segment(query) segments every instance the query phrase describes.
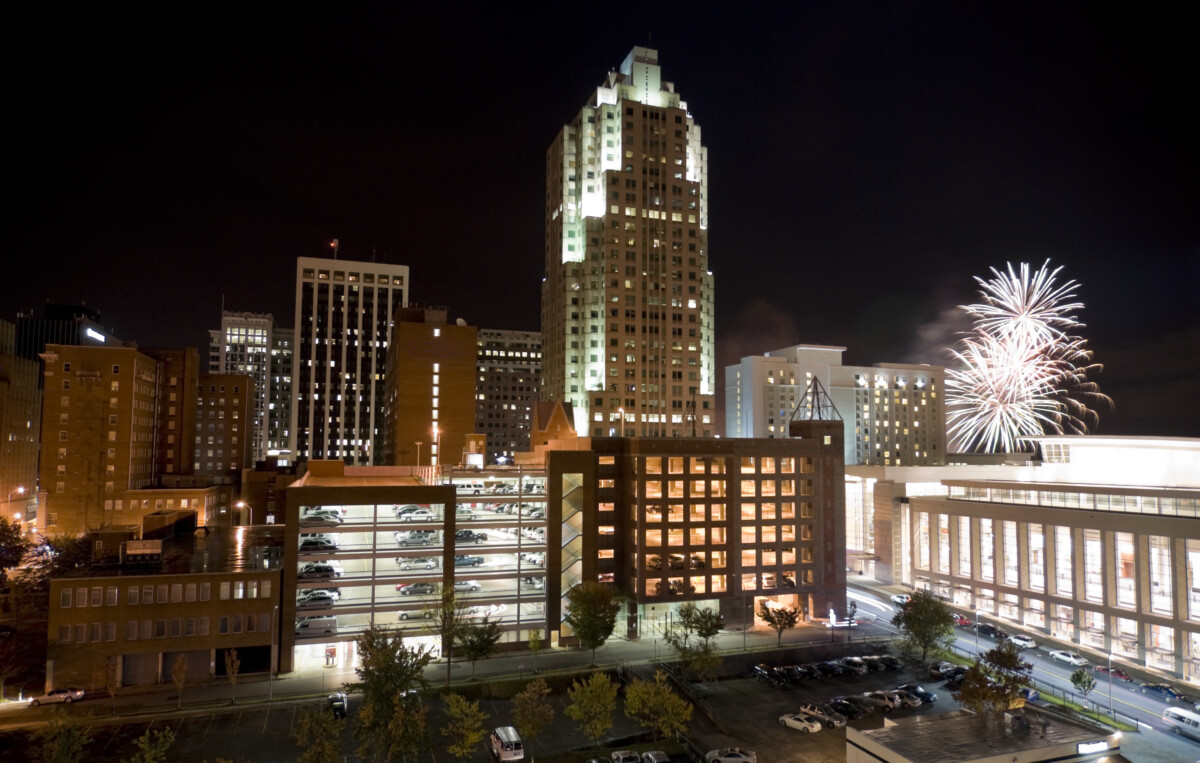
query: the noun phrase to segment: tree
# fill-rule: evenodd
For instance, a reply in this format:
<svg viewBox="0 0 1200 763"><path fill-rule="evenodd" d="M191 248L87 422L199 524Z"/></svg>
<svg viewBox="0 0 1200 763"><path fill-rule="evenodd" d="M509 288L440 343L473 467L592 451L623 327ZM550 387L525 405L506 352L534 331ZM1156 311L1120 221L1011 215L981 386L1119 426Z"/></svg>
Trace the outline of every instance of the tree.
<svg viewBox="0 0 1200 763"><path fill-rule="evenodd" d="M34 652L29 645L29 641L14 634L8 638L0 639L0 702L4 701L6 694L6 685L9 680L26 674L34 663Z"/></svg>
<svg viewBox="0 0 1200 763"><path fill-rule="evenodd" d="M427 710L421 702L420 692L429 689L423 672L432 659L425 648L408 649L399 633L372 625L358 637L357 644L360 664L356 671L359 680L348 688L362 693L361 704L355 718L353 731L357 745L356 754L365 760L386 761L396 757L416 757L427 747Z"/></svg>
<svg viewBox="0 0 1200 763"><path fill-rule="evenodd" d="M542 646L543 631L539 628L534 628L529 630L528 643L528 647L533 657L533 670L536 674L538 670L537 665L537 658Z"/></svg>
<svg viewBox="0 0 1200 763"><path fill-rule="evenodd" d="M85 759L84 750L92 739L90 731L77 719L61 708L57 708L51 712L50 720L43 726L36 729L33 734L34 740L40 751L40 760L44 763L73 763Z"/></svg>
<svg viewBox="0 0 1200 763"><path fill-rule="evenodd" d="M225 665L228 677L231 684L231 703L236 702L236 685L241 663L238 657L236 648L232 648L225 651Z"/></svg>
<svg viewBox="0 0 1200 763"><path fill-rule="evenodd" d="M924 591L917 591L911 597L910 601L900 609L892 619L892 624L899 628L904 637L905 648L912 650L920 650L922 662L926 660L929 652L936 648L945 648L954 642L955 636L953 614L946 604Z"/></svg>
<svg viewBox="0 0 1200 763"><path fill-rule="evenodd" d="M481 622L474 624L465 624L456 635L457 642L465 658L471 662L472 668L472 679L474 679L476 662L481 659L485 659L493 654L502 636L502 632L499 624L484 618Z"/></svg>
<svg viewBox="0 0 1200 763"><path fill-rule="evenodd" d="M461 760L470 757L486 736L484 722L488 716L480 710L478 701L470 701L455 693L446 695L446 711L449 722L441 728L441 734L450 738L451 742L447 746L447 752Z"/></svg>
<svg viewBox="0 0 1200 763"><path fill-rule="evenodd" d="M1087 696L1096 686L1096 680L1090 671L1084 668L1079 668L1071 674L1070 681L1082 698L1086 701Z"/></svg>
<svg viewBox="0 0 1200 763"><path fill-rule="evenodd" d="M722 659L713 646L712 641L719 632L723 624L721 616L717 610L697 607L694 602L688 602L680 606L664 637L667 642L677 652L684 671L691 670L701 679L714 678L720 665Z"/></svg>
<svg viewBox="0 0 1200 763"><path fill-rule="evenodd" d="M960 690L953 693L954 699L962 705L976 712L991 710L1006 710L1019 708L1026 704L1021 689L1029 684L1032 665L1021 660L1019 650L1010 643L1004 643L983 654L967 672Z"/></svg>
<svg viewBox="0 0 1200 763"><path fill-rule="evenodd" d="M426 613L426 618L430 624L430 632L440 637L442 649L446 657L446 686L450 686L453 649L456 639L466 624L466 607L461 604L453 587L442 587L435 603Z"/></svg>
<svg viewBox="0 0 1200 763"><path fill-rule="evenodd" d="M519 692L513 696L513 713L516 727L524 740L531 740L537 737L539 733L554 722L554 709L547 699L551 690L544 680L539 678L530 682Z"/></svg>
<svg viewBox="0 0 1200 763"><path fill-rule="evenodd" d="M178 692L177 701L177 709L181 708L182 698L182 694L187 676L188 661L185 653L179 653L176 658L172 670L172 678Z"/></svg>
<svg viewBox="0 0 1200 763"><path fill-rule="evenodd" d="M133 743L139 751L128 761L122 763L167 763L169 750L172 746L176 738L175 732L169 728L156 731L148 730Z"/></svg>
<svg viewBox="0 0 1200 763"><path fill-rule="evenodd" d="M794 606L790 605L783 607L771 607L764 600L760 605L758 616L766 622L768 626L777 632L777 646L781 646L783 632L796 626L802 613Z"/></svg>
<svg viewBox="0 0 1200 763"><path fill-rule="evenodd" d="M602 738L611 730L616 706L617 687L606 674L597 671L584 681L576 680L568 691L569 703L565 709L566 715L576 721L584 735L590 738L598 749Z"/></svg>
<svg viewBox="0 0 1200 763"><path fill-rule="evenodd" d="M25 558L26 565L11 577L15 607L30 617L45 617L49 607L50 580L64 575L91 562L91 540L87 535L42 538L40 544L33 546Z"/></svg>
<svg viewBox="0 0 1200 763"><path fill-rule="evenodd" d="M568 604L563 619L571 627L583 648L592 650L592 665L595 665L595 650L604 644L613 633L620 604L615 591L611 586L597 582L586 581L577 585L567 593Z"/></svg>
<svg viewBox="0 0 1200 763"><path fill-rule="evenodd" d="M670 685L664 672L656 671L653 682L635 678L626 690L624 711L626 716L651 729L656 743L660 737L669 736L684 730L691 720L693 709L690 703L675 693Z"/></svg>
<svg viewBox="0 0 1200 763"><path fill-rule="evenodd" d="M8 570L19 567L32 548L31 544L25 535L20 522L11 522L5 517L0 517L0 581L4 580Z"/></svg>
<svg viewBox="0 0 1200 763"><path fill-rule="evenodd" d="M343 758L341 737L344 732L346 724L345 719L336 717L333 713L323 709L305 708L298 714L291 735L301 750L300 763L336 763Z"/></svg>

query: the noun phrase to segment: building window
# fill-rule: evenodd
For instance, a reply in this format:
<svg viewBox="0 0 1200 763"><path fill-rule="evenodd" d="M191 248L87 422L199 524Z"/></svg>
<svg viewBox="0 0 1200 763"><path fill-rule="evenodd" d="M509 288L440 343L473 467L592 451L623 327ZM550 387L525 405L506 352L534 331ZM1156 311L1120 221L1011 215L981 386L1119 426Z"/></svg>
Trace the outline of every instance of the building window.
<svg viewBox="0 0 1200 763"><path fill-rule="evenodd" d="M200 584L200 589L199 600L203 602L210 600L211 583L206 582Z"/></svg>
<svg viewBox="0 0 1200 763"><path fill-rule="evenodd" d="M127 590L127 605L134 606L138 605L138 586L130 586Z"/></svg>
<svg viewBox="0 0 1200 763"><path fill-rule="evenodd" d="M138 640L138 624L136 620L128 620L126 623L125 640L130 641Z"/></svg>
<svg viewBox="0 0 1200 763"><path fill-rule="evenodd" d="M219 619L218 635L225 635L229 633L229 616L220 616Z"/></svg>
<svg viewBox="0 0 1200 763"><path fill-rule="evenodd" d="M72 608L72 589L68 588L63 588L60 592L60 608Z"/></svg>
<svg viewBox="0 0 1200 763"><path fill-rule="evenodd" d="M230 597L230 581L224 581L219 583L219 600L228 600Z"/></svg>
<svg viewBox="0 0 1200 763"><path fill-rule="evenodd" d="M111 586L106 589L106 606L117 606L119 602L119 589L115 586Z"/></svg>

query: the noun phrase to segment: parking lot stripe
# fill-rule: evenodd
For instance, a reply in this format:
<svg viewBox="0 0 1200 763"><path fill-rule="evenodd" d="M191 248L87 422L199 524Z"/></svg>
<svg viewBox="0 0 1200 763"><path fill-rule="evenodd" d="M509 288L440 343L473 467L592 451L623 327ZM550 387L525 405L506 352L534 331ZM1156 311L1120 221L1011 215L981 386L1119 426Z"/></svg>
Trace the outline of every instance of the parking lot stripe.
<svg viewBox="0 0 1200 763"><path fill-rule="evenodd" d="M203 736L207 736L208 732L215 717L215 713L210 715L210 719L208 724L206 725L205 730Z"/></svg>
<svg viewBox="0 0 1200 763"><path fill-rule="evenodd" d="M111 734L108 740L104 745L104 749L108 748L117 736L124 724L118 724Z"/></svg>

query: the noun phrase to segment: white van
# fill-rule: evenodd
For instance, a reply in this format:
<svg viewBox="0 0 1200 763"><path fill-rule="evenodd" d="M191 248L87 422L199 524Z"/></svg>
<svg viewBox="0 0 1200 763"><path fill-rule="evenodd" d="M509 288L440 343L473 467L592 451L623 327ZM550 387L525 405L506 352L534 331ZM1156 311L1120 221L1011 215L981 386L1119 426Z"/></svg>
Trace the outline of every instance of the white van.
<svg viewBox="0 0 1200 763"><path fill-rule="evenodd" d="M466 482L458 482L454 484L456 492L464 494L472 494L477 495L482 493L484 489L483 483L479 481L468 481Z"/></svg>
<svg viewBox="0 0 1200 763"><path fill-rule="evenodd" d="M490 737L491 750L495 759L499 761L510 761L523 760L524 754L522 741L516 729L510 725L494 729Z"/></svg>
<svg viewBox="0 0 1200 763"><path fill-rule="evenodd" d="M337 616L314 616L298 620L295 629L296 638L307 638L336 635L338 630Z"/></svg>
<svg viewBox="0 0 1200 763"><path fill-rule="evenodd" d="M1169 706L1163 713L1162 720L1175 733L1200 742L1200 715L1195 712Z"/></svg>

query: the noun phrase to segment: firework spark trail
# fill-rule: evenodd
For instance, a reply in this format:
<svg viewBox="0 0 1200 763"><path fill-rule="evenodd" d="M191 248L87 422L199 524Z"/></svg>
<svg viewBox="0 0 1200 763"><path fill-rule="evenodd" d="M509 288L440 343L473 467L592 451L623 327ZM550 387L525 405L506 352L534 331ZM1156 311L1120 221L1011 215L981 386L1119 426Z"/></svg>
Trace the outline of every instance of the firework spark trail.
<svg viewBox="0 0 1200 763"><path fill-rule="evenodd" d="M946 371L948 435L958 450L1017 451L1019 437L1066 432L1084 434L1099 421L1089 404L1112 403L1088 377L1088 372L1100 370L1083 338L1070 333L1084 326L1072 314L1084 306L1075 300L1076 281L1055 284L1061 267L1049 271L1049 260L1034 273L1025 262L1016 271L1010 262L1003 273L992 267L993 280L976 279L981 288L982 303L961 307L974 318L974 330L960 341L961 351L950 351L963 368Z"/></svg>

